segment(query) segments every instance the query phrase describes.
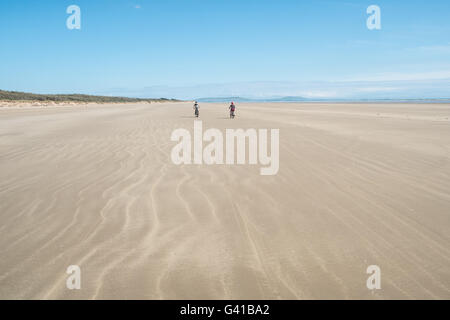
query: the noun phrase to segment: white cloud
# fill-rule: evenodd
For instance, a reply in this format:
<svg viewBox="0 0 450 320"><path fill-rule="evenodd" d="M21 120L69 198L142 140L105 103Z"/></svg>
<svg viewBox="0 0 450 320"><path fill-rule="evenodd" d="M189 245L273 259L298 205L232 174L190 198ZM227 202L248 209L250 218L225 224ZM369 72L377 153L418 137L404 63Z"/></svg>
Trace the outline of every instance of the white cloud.
<svg viewBox="0 0 450 320"><path fill-rule="evenodd" d="M444 54L450 54L450 44L446 44L448 45L438 45L426 46L422 46L415 48L418 51L429 53Z"/></svg>
<svg viewBox="0 0 450 320"><path fill-rule="evenodd" d="M120 95L136 97L164 97L190 100L198 98L231 97L237 97L259 99L266 99L293 96L314 99L397 99L442 98L450 98L450 77L446 79L436 79L424 80L420 77L408 77L417 78L421 80L404 80L376 81L372 79L368 81L323 81L283 82L271 81L204 84L180 86L151 86L138 89L121 89L111 90L105 93L112 95Z"/></svg>
<svg viewBox="0 0 450 320"><path fill-rule="evenodd" d="M314 99L315 98L325 99L330 98L335 98L339 96L339 93L335 90L309 90L311 91L307 91L299 92L298 96L300 96L306 98Z"/></svg>
<svg viewBox="0 0 450 320"><path fill-rule="evenodd" d="M439 70L441 71L417 72L410 73L394 72L389 72L374 74L364 75L343 79L343 81L410 81L429 80L450 79L450 70Z"/></svg>
<svg viewBox="0 0 450 320"><path fill-rule="evenodd" d="M402 88L394 87L363 87L361 88L354 89L357 91L360 92L372 93L377 92L383 92L396 91L401 89Z"/></svg>

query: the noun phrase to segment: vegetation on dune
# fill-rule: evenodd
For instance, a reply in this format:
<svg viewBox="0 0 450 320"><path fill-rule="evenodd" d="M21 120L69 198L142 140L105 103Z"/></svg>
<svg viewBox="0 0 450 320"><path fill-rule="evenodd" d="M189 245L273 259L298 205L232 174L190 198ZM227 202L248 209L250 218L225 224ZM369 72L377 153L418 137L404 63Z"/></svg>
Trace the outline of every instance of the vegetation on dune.
<svg viewBox="0 0 450 320"><path fill-rule="evenodd" d="M10 91L6 91L0 90L0 101L26 101L49 102L54 102L58 103L67 102L77 102L86 103L90 102L95 103L117 103L140 102L157 102L178 101L173 99L168 99L164 98L154 99L130 98L126 97L100 96L80 94L37 94L20 92Z"/></svg>

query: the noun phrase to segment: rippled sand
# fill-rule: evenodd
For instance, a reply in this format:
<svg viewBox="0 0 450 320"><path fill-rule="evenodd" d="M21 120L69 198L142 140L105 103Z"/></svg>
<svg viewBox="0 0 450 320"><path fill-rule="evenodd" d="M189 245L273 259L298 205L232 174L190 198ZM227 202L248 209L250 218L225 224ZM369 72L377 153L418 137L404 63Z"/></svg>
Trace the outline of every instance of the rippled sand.
<svg viewBox="0 0 450 320"><path fill-rule="evenodd" d="M259 166L175 166L170 159L172 129L181 128L193 129L192 105L183 103L167 104L17 108L0 108L0 299L103 299L107 298L148 299L248 299L325 299L450 298L450 104L240 104L235 121L227 119L227 104L201 104L201 118L204 128L280 128L280 170L277 176L259 176ZM366 286L366 267L377 264L381 269L381 290L369 291ZM69 265L81 266L81 290L67 290L65 271Z"/></svg>

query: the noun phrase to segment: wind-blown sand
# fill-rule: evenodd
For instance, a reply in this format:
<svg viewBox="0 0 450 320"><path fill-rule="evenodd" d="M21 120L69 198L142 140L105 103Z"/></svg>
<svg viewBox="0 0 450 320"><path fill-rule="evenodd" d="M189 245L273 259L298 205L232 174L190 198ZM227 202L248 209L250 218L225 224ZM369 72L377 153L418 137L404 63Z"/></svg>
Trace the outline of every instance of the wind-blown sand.
<svg viewBox="0 0 450 320"><path fill-rule="evenodd" d="M103 299L107 298L146 299L279 299L329 299L450 298L450 104L238 104L237 119L227 119L227 104L201 104L200 113L204 128L280 128L280 168L277 176L259 176L259 165L175 166L170 159L170 152L175 143L170 141L171 131L177 128L193 129L192 105L184 103L20 108L0 108L0 299ZM381 289L371 291L366 288L366 267L377 264L381 269ZM81 266L81 290L68 290L66 269L70 265Z"/></svg>

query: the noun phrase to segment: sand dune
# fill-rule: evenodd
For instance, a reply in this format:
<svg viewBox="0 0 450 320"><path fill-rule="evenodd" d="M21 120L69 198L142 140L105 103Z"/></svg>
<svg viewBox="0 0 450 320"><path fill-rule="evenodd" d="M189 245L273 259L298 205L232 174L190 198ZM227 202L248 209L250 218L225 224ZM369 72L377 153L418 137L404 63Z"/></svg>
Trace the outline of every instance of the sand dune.
<svg viewBox="0 0 450 320"><path fill-rule="evenodd" d="M260 176L258 165L174 165L169 158L174 142L170 141L171 132L177 128L193 129L192 105L185 103L19 108L0 108L0 298L7 299L280 299L418 299L450 298L450 104L239 104L236 120L227 120L227 105L201 103L201 119L205 128L280 128L280 170L275 176ZM70 265L81 266L82 290L68 290L66 268ZM382 289L368 291L366 268L370 265L380 265Z"/></svg>

